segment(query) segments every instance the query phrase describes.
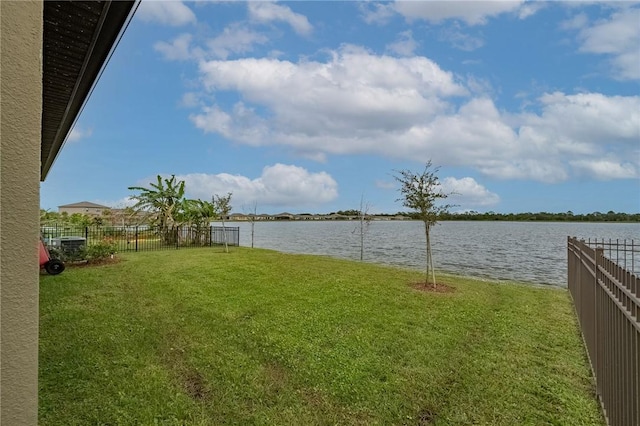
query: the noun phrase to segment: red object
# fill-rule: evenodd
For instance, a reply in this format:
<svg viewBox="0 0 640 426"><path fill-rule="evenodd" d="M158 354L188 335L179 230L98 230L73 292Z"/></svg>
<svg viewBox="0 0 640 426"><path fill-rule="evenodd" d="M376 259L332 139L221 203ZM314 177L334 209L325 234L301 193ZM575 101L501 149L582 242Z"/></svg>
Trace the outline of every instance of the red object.
<svg viewBox="0 0 640 426"><path fill-rule="evenodd" d="M39 247L39 264L42 269L46 263L50 260L50 256L48 251L45 245L42 240L40 240Z"/></svg>
<svg viewBox="0 0 640 426"><path fill-rule="evenodd" d="M52 259L46 246L41 238L39 242L39 262L40 268L45 268L46 272L52 275L56 275L64 271L65 267L64 263L59 259Z"/></svg>

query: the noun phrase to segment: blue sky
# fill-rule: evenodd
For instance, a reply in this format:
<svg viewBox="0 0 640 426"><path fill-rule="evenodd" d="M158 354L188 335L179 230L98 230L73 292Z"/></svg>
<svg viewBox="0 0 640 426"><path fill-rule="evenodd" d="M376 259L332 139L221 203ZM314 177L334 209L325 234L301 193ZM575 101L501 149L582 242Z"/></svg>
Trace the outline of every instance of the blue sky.
<svg viewBox="0 0 640 426"><path fill-rule="evenodd" d="M392 213L403 210L392 174L401 168L420 172L429 159L438 167L443 190L457 193L449 199L459 211L534 212L640 211L640 3L483 1L335 2L214 2L142 1L45 182L41 184L41 208L56 210L58 205L87 200L116 207L130 205L128 186L147 186L158 174L185 179L188 198L210 199L212 195L232 192L233 211L269 213L327 212L357 208L363 197L372 212Z"/></svg>

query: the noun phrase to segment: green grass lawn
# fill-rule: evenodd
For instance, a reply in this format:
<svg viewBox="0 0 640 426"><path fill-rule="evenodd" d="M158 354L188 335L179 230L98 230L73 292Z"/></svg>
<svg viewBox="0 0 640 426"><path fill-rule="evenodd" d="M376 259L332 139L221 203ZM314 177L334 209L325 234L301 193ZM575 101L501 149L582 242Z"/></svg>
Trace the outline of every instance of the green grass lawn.
<svg viewBox="0 0 640 426"><path fill-rule="evenodd" d="M69 268L60 276L42 276L40 286L40 423L46 425L208 425L231 424L291 425L339 424L426 425L603 425L568 291L560 289L485 282L449 276L440 278L457 291L446 294L424 293L409 286L422 278L422 273L318 256L289 255L261 249L233 248L229 254L207 248L124 254L120 263L102 266Z"/></svg>

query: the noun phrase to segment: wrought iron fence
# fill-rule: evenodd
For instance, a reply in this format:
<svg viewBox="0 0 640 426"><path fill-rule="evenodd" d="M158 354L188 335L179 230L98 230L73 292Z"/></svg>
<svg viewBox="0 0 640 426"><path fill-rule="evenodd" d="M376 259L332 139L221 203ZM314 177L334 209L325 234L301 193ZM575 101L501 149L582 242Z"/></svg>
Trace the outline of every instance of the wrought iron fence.
<svg viewBox="0 0 640 426"><path fill-rule="evenodd" d="M587 351L596 382L596 391L606 419L609 425L640 426L640 279L635 272L640 255L640 245L631 241L580 240L568 237L568 287L572 296Z"/></svg>
<svg viewBox="0 0 640 426"><path fill-rule="evenodd" d="M41 226L41 235L47 245L64 247L65 245L74 246L81 244L91 245L100 242L108 242L116 245L116 251L122 252L129 251L139 251L186 248L191 247L208 247L224 245L225 241L229 246L239 246L239 227L227 227L215 226L199 227L183 226L164 229L150 226L100 226L78 227L63 225Z"/></svg>
<svg viewBox="0 0 640 426"><path fill-rule="evenodd" d="M602 248L604 256L613 261L621 267L640 277L640 241L621 239L609 239L599 238L589 239L582 240L590 247L595 248Z"/></svg>

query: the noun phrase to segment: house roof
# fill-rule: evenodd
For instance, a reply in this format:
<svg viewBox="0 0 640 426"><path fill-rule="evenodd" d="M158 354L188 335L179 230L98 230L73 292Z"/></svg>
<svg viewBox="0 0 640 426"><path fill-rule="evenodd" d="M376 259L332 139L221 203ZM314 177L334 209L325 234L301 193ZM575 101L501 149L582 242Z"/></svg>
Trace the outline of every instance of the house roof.
<svg viewBox="0 0 640 426"><path fill-rule="evenodd" d="M58 208L94 208L109 209L110 207L90 202L86 201L82 201L80 202L58 206Z"/></svg>
<svg viewBox="0 0 640 426"><path fill-rule="evenodd" d="M132 9L136 1L43 1L43 92L41 142L41 180L44 180L109 57L130 18Z"/></svg>

